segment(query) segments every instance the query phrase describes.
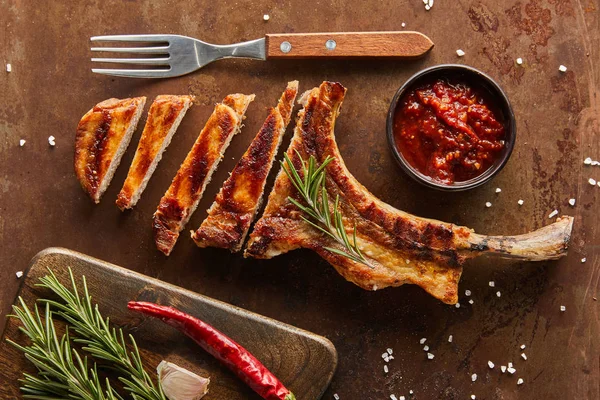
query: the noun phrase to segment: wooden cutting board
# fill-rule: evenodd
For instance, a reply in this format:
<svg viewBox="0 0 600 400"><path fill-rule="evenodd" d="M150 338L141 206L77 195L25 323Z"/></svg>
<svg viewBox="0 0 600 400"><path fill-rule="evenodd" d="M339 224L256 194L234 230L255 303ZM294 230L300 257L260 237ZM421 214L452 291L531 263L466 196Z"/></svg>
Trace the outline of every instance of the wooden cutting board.
<svg viewBox="0 0 600 400"><path fill-rule="evenodd" d="M31 306L36 298L51 296L48 292L34 286L50 267L63 283L68 283L68 266L72 269L77 280L85 274L90 293L104 315L109 317L114 325L123 327L126 333L131 332L135 337L148 369L154 369L161 359L166 359L201 375L211 377L210 392L203 398L210 400L259 399L259 397L197 345L182 334L158 321L146 318L128 311L126 305L131 299L169 304L202 319L228 335L249 350L275 374L301 400L320 399L331 380L337 365L337 351L328 339L294 327L131 271L76 252L60 248L48 248L33 258L18 293ZM19 343L24 343L24 335L18 331L19 321L10 317L0 343L0 399L15 399L20 397L18 380L24 371L35 371L22 355L4 340L10 338Z"/></svg>

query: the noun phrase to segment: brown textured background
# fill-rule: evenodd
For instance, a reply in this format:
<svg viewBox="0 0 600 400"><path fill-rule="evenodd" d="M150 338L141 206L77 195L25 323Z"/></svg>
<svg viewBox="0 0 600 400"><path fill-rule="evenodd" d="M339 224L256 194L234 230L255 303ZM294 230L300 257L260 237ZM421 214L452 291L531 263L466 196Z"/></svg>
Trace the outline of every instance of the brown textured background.
<svg viewBox="0 0 600 400"><path fill-rule="evenodd" d="M38 251L49 246L68 247L326 336L336 345L340 358L337 372L325 398L370 399L407 395L411 388L418 399L464 399L475 393L478 399L600 399L600 334L597 296L600 277L599 218L596 202L600 189L587 184L589 176L600 180L600 168L583 166L585 156L600 160L599 133L600 54L599 7L597 0L438 1L428 13L420 0L367 2L321 1L153 2L121 1L44 3L0 0L0 304L2 326L20 282L14 277ZM462 295L460 309L441 304L413 286L368 293L342 280L329 265L308 251L298 251L267 261L253 261L219 250L197 249L185 233L168 259L154 249L150 224L153 211L216 102L231 92L256 93L257 99L250 107L245 129L233 141L188 228L197 228L219 187L262 123L267 107L273 105L288 80L299 79L302 92L327 79L341 81L349 90L336 131L343 157L356 177L385 202L416 214L467 225L482 233L517 234L546 225L552 209L577 217L569 257L553 263L500 263L493 260L477 260L466 265L460 290L472 289L474 306ZM385 137L385 117L393 92L413 73L429 65L459 61L481 69L497 79L511 99L518 121L518 139L510 163L489 185L466 193L448 194L422 188L404 176L391 157ZM436 45L428 56L418 61L275 61L224 60L179 79L146 81L105 77L90 73L89 36L122 33L179 33L215 43L230 43L259 37L265 33L402 29L400 23L429 35ZM77 121L93 104L110 97L193 93L199 102L189 111L135 211L121 215L114 203L136 146L132 144L101 204L96 206L81 192L72 170L73 140ZM388 347L395 349L388 376L384 376L381 354ZM511 360L516 366L516 375L502 375L497 368ZM428 361L418 342L424 336L436 359ZM519 345L526 344L527 361L521 360ZM56 136L56 148L48 147L47 136ZM560 63L570 68L563 75L557 71ZM13 73L4 72L4 63L12 63ZM467 53L462 59L455 56L458 47ZM571 196L578 200L575 208L566 203ZM523 66L515 66L516 57L524 58ZM28 140L24 148L17 146L20 138ZM261 18L265 12L272 17L266 24ZM497 365L493 371L487 367L488 359ZM515 385L519 376L526 380L523 386ZM479 379L472 384L470 374L478 373ZM496 281L496 289L488 288L488 280Z"/></svg>

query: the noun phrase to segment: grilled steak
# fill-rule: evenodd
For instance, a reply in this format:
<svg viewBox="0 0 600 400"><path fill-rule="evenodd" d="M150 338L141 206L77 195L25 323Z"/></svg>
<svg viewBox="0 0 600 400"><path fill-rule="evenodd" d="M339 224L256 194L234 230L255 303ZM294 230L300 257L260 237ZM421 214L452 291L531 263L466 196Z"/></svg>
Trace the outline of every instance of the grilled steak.
<svg viewBox="0 0 600 400"><path fill-rule="evenodd" d="M254 99L254 95L233 94L226 97L222 103L217 104L213 112L181 166L167 191L161 200L153 218L154 237L157 248L166 255L170 254L182 230L195 210L212 175L221 159L233 136L239 132L248 105Z"/></svg>
<svg viewBox="0 0 600 400"><path fill-rule="evenodd" d="M306 93L301 100L305 107L299 113L293 138L287 153L297 170L301 170L302 162L312 155L321 163L328 155L334 159L326 166L327 175L325 184L332 211L333 201L339 194L339 208L347 234L351 237L355 225L357 232L357 244L371 266L355 261L331 251L326 248L342 249L336 242L302 219L301 211L287 199L289 195L301 203L301 198L283 170L278 175L264 212L250 236L245 255L257 258L270 258L297 248L312 249L329 262L346 279L367 290L373 290L410 283L417 284L433 296L446 303L453 304L458 301L458 285L464 260L486 253L526 260L556 259L566 254L573 221L572 217L561 217L554 223L539 230L520 236L488 236L476 234L469 228L415 216L396 209L376 198L350 174L341 157L334 136L334 124L339 112L346 90L340 83L324 82L321 86Z"/></svg>
<svg viewBox="0 0 600 400"><path fill-rule="evenodd" d="M145 104L146 96L119 100L112 98L99 103L84 115L78 124L75 143L75 152L74 165L76 175L83 189L92 199L95 203L99 203L101 197L108 187L136 128Z"/></svg>
<svg viewBox="0 0 600 400"><path fill-rule="evenodd" d="M235 166L230 176L224 183L214 202L208 211L208 216L197 230L192 234L192 238L199 247L215 247L226 248L233 252L240 251L253 219L260 205L268 174L271 168L287 126L291 118L291 114L298 89L298 81L289 82L276 107L271 109L263 125L242 157Z"/></svg>
<svg viewBox="0 0 600 400"><path fill-rule="evenodd" d="M193 96L158 95L153 102L148 113L148 117L134 157L123 187L118 195L116 203L121 210L129 209L135 206L162 157L163 153L170 143L172 138L180 123L193 101Z"/></svg>

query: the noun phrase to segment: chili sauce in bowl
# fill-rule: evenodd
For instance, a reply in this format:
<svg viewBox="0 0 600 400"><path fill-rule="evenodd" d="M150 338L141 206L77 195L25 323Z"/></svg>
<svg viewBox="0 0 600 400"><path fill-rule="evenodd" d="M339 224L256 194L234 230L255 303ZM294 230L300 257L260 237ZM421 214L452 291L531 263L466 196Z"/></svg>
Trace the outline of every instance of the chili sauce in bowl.
<svg viewBox="0 0 600 400"><path fill-rule="evenodd" d="M504 166L512 150L516 133L514 115L506 96L495 82L485 74L472 68L461 65L441 65L424 70L412 77L397 92L392 103L388 117L388 140L395 157L405 171L414 179L428 186L445 190L464 190L478 186L489 180Z"/></svg>

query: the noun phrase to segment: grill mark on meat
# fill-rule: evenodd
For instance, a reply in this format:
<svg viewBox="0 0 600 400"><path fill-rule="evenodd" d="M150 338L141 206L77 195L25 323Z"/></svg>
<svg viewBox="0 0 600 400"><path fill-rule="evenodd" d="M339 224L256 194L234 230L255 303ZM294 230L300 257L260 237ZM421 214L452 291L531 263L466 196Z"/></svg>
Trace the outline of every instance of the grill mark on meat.
<svg viewBox="0 0 600 400"><path fill-rule="evenodd" d="M102 155L105 147L104 145L108 137L112 120L111 113L107 110L94 110L99 111L103 117L94 132L92 145L88 156L89 160L88 164L86 167L86 177L89 183L91 192L96 192L99 187L99 174L103 171L102 159L103 159Z"/></svg>
<svg viewBox="0 0 600 400"><path fill-rule="evenodd" d="M294 136L287 152L297 170L302 162L295 151L305 160L313 154L320 163L329 155L334 159L327 166L326 190L332 203L338 193L340 197L340 209L348 235L356 223L358 245L374 268L328 251L326 247L338 247L338 244L301 219L301 214L286 197L296 196L296 192L284 171L280 169L263 215L257 222L246 248L245 255L257 258L270 258L300 247L311 249L327 260L346 279L365 289L371 290L408 283L419 285L433 296L449 304L455 304L458 298L458 283L465 260L487 252L528 260L556 259L564 255L566 250L564 245L569 239L573 221L572 217L561 217L555 223L528 234L511 237L478 235L468 228L415 216L393 208L375 197L351 175L345 166L335 142L333 127L346 90L338 83L324 82L321 86L306 93L301 101L305 107L299 113Z"/></svg>
<svg viewBox="0 0 600 400"><path fill-rule="evenodd" d="M264 180L268 174L269 170L260 167L270 162L271 156L271 152L267 150L269 145L274 139L277 120L275 115L270 114L263 125L254 141L248 149L249 153L247 157L242 157L236 166L232 173L231 178L227 180L223 187L222 195L220 195L221 205L225 210L238 213L248 211L248 205L240 202L234 198L237 180L244 175L250 187L246 189L251 198L256 198L262 191L262 185Z"/></svg>

